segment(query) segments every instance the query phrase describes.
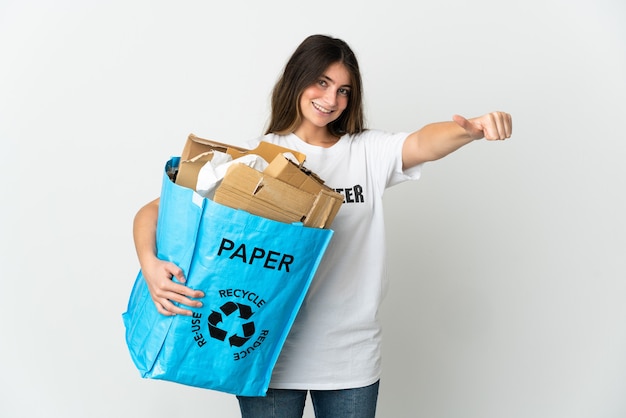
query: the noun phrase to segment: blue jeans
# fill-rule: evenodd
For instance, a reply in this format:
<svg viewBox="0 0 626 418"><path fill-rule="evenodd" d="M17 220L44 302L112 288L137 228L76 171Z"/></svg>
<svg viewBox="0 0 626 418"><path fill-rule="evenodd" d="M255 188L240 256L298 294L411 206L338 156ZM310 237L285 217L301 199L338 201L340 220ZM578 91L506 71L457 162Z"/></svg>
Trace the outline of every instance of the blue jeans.
<svg viewBox="0 0 626 418"><path fill-rule="evenodd" d="M361 388L338 390L310 390L311 397L316 418L374 418L375 414L378 395L379 381L371 385ZM265 397L248 397L238 396L242 418L302 418L308 390L269 389Z"/></svg>

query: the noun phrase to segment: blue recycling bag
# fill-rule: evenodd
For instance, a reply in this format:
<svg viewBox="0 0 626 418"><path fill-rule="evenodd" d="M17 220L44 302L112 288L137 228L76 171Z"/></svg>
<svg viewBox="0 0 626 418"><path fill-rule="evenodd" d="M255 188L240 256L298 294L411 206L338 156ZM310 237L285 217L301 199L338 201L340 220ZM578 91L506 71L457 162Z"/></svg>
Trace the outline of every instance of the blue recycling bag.
<svg viewBox="0 0 626 418"><path fill-rule="evenodd" d="M135 281L123 319L126 330L126 342L133 361L143 377L163 380L245 396L262 396L266 393L274 365L332 235L332 230L278 222L224 206L202 197L192 190L178 185L171 181L167 173L178 166L180 158L174 157L167 162L163 176L156 237L159 258L175 263L184 271L188 286L205 292L202 308L192 308L193 316L164 316L157 312L140 270Z"/></svg>

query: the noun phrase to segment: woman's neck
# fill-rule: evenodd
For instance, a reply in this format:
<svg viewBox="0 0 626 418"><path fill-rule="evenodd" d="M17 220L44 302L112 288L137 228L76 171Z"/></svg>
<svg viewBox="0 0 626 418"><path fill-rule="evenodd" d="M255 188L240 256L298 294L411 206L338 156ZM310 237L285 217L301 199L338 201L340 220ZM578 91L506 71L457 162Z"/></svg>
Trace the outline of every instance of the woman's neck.
<svg viewBox="0 0 626 418"><path fill-rule="evenodd" d="M313 129L309 128L308 130L305 126L299 126L293 133L299 138L303 141L311 145L323 147L327 148L332 146L337 143L340 138L335 136L330 133L326 127L316 127Z"/></svg>

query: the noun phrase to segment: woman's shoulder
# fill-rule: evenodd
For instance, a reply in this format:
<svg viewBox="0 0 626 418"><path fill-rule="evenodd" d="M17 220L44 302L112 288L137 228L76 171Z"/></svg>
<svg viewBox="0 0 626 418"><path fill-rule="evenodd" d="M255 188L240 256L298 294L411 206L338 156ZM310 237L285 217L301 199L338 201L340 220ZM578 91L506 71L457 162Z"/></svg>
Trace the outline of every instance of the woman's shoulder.
<svg viewBox="0 0 626 418"><path fill-rule="evenodd" d="M394 132L378 129L367 129L361 132L353 134L346 134L345 137L351 141L358 142L368 143L372 141L379 141L392 140L395 138L402 139L407 137L409 133L401 132Z"/></svg>
<svg viewBox="0 0 626 418"><path fill-rule="evenodd" d="M249 139L245 142L243 146L249 148L249 149L253 149L261 142L266 142L275 143L279 142L278 136L274 134L270 133L271 134L266 134L255 137L256 138Z"/></svg>
<svg viewBox="0 0 626 418"><path fill-rule="evenodd" d="M262 135L250 141L251 142L257 144L260 142L267 142L277 144L281 143L285 141L287 137L287 135L281 135L273 133L269 133Z"/></svg>

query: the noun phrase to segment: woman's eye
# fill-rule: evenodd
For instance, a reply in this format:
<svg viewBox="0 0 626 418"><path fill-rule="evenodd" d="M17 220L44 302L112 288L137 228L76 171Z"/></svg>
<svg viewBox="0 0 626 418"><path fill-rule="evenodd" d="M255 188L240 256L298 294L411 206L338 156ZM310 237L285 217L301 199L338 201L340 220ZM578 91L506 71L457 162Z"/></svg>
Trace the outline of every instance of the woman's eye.
<svg viewBox="0 0 626 418"><path fill-rule="evenodd" d="M321 79L321 80L318 81L318 84L323 87L326 87L327 86L327 82L326 81Z"/></svg>
<svg viewBox="0 0 626 418"><path fill-rule="evenodd" d="M341 88L338 90L339 94L340 94L344 96L349 96L350 92L350 90L345 88Z"/></svg>

